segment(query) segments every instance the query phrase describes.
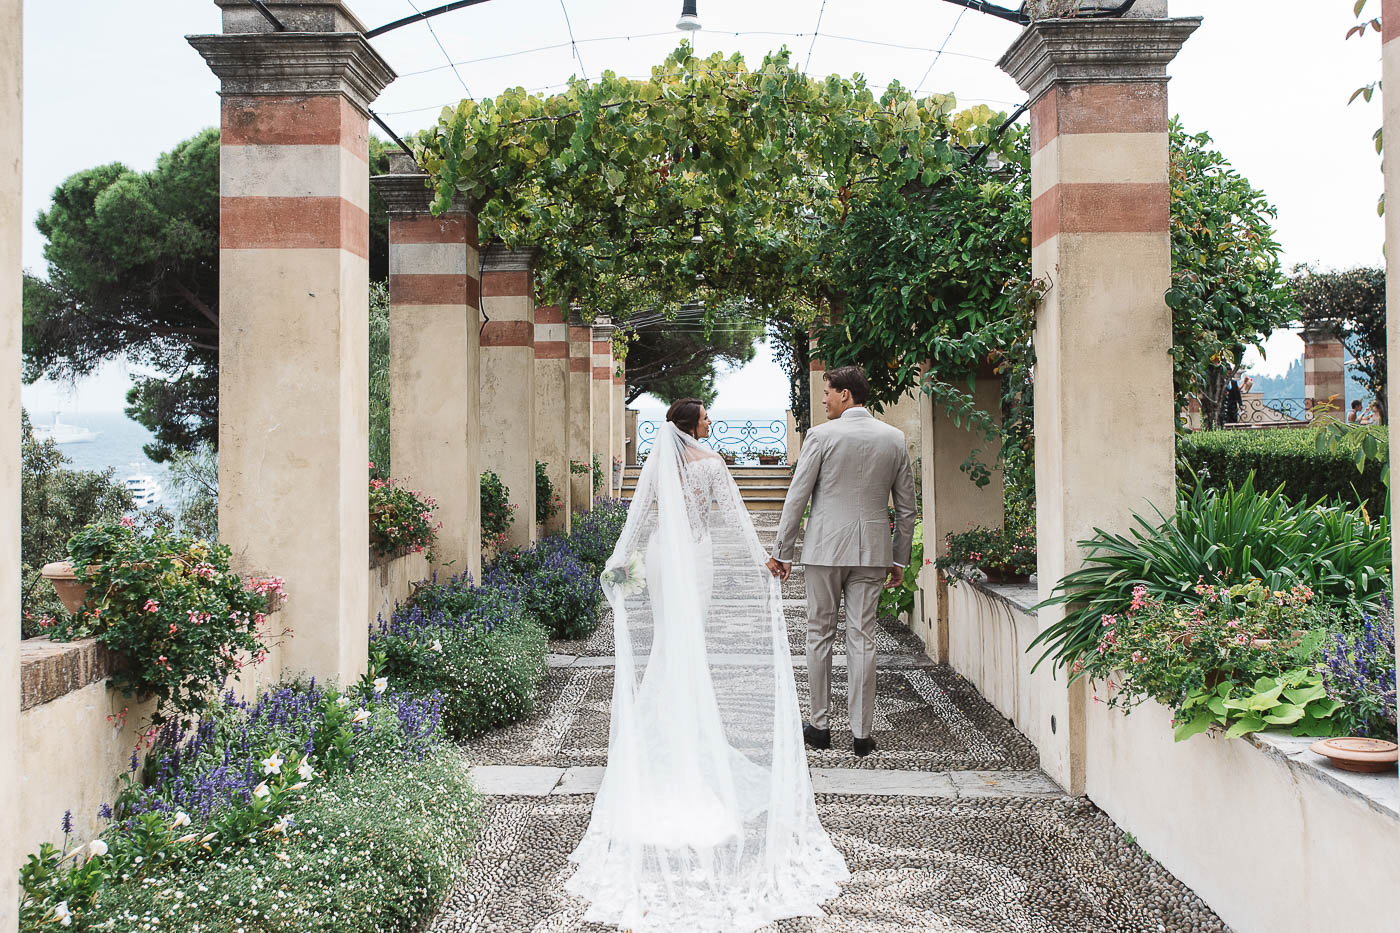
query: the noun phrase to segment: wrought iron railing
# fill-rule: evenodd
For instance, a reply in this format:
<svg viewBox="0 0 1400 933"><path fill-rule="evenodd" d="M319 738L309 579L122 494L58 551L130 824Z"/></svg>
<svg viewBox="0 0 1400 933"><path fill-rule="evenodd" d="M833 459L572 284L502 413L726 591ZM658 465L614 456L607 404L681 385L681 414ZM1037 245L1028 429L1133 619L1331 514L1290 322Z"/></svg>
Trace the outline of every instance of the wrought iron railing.
<svg viewBox="0 0 1400 933"><path fill-rule="evenodd" d="M761 454L770 452L780 454L785 460L788 449L787 423L785 419L728 420L722 419L711 422L709 436L701 440L702 444L721 453L731 454L741 460L754 460ZM636 430L638 455L643 458L651 449L664 421L638 421Z"/></svg>
<svg viewBox="0 0 1400 933"><path fill-rule="evenodd" d="M1257 425L1275 423L1282 424L1310 421L1311 416L1305 398L1246 398L1240 407L1237 418L1232 423Z"/></svg>

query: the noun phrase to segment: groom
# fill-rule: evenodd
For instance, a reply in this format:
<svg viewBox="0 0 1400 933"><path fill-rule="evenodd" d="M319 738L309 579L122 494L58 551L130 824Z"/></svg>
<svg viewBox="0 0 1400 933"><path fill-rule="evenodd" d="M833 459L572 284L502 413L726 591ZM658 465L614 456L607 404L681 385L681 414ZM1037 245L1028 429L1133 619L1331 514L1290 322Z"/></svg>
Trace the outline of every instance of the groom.
<svg viewBox="0 0 1400 933"><path fill-rule="evenodd" d="M845 596L849 715L855 755L864 757L876 749L871 731L875 704L875 654L874 633L881 586L899 586L910 560L917 502L904 433L875 419L864 406L870 391L863 368L851 365L826 372L823 404L829 421L807 432L780 520L775 548L766 565L774 575L786 581L791 569L800 522L810 498L811 506L803 548L808 604L808 632L806 649L812 720L803 726L806 743L814 749L829 749L831 740L829 724L831 655L841 597ZM892 543L887 508L892 496L896 515Z"/></svg>

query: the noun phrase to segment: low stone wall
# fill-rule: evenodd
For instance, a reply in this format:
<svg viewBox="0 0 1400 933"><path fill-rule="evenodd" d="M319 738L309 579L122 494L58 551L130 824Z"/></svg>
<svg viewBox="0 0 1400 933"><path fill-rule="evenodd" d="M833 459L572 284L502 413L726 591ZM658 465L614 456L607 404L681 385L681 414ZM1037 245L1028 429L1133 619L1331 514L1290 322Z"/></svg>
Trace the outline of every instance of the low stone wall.
<svg viewBox="0 0 1400 933"><path fill-rule="evenodd" d="M368 622L370 626L377 626L379 618L389 619L395 607L405 601L412 591L413 585L431 576L426 552L385 557L372 555L370 561L370 584Z"/></svg>
<svg viewBox="0 0 1400 933"><path fill-rule="evenodd" d="M1208 734L1180 743L1173 742L1169 711L1150 701L1128 715L1091 701L1086 716L1086 791L1089 798L1136 838L1145 851L1196 892L1237 933L1314 933L1321 930L1376 933L1393 929L1394 919L1385 899L1400 886L1400 785L1394 772L1374 777L1336 770L1306 749L1312 740L1271 733L1235 741ZM957 584L948 587L951 665L1035 742L1044 724L1047 690L1064 690L1063 683L1029 671L1035 657L1024 652L1036 632L1034 588Z"/></svg>
<svg viewBox="0 0 1400 933"><path fill-rule="evenodd" d="M105 685L114 663L111 654L90 639L68 643L54 643L43 637L20 642L21 684L20 744L23 756L17 832L21 849L34 852L42 841L61 843L63 812L71 810L75 834L81 839L89 838L100 824L96 813L102 804L112 802L119 787L117 779L128 767L127 763L139 740L138 728L154 711L154 702L138 703ZM120 722L125 707L126 722Z"/></svg>

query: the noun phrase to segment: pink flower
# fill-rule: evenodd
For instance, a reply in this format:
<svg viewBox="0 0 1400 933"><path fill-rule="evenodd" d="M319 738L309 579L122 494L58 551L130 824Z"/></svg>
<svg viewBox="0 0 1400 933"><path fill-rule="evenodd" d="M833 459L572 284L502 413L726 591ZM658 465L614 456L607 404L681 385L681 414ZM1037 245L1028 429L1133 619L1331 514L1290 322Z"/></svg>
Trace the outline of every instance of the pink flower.
<svg viewBox="0 0 1400 933"><path fill-rule="evenodd" d="M169 633L174 634L177 632L178 628L177 624L172 622L169 628Z"/></svg>
<svg viewBox="0 0 1400 933"><path fill-rule="evenodd" d="M132 529L136 526L134 520L129 516L123 516L120 520L119 524L123 527L128 529Z"/></svg>
<svg viewBox="0 0 1400 933"><path fill-rule="evenodd" d="M148 598L144 606L144 611L152 613L157 612L159 608L159 604L154 598Z"/></svg>
<svg viewBox="0 0 1400 933"><path fill-rule="evenodd" d="M1147 595L1147 591L1145 585L1139 584L1132 591L1132 598L1131 609L1134 610L1140 609L1146 603Z"/></svg>
<svg viewBox="0 0 1400 933"><path fill-rule="evenodd" d="M1147 660L1141 651L1135 650L1132 654L1131 658L1134 663L1143 663Z"/></svg>
<svg viewBox="0 0 1400 933"><path fill-rule="evenodd" d="M375 465L373 461L369 461L368 464L368 469L374 469Z"/></svg>

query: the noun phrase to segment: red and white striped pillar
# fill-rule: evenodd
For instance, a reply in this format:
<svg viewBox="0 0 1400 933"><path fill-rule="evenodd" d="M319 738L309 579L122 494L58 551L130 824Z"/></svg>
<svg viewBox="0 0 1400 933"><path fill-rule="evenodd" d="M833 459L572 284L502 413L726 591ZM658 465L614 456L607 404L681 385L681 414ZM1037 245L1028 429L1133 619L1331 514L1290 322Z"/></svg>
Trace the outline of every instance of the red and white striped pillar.
<svg viewBox="0 0 1400 933"><path fill-rule="evenodd" d="M568 409L568 453L570 464L570 496L571 512L590 512L594 497L591 466L593 436L592 353L592 330L575 313L571 313L568 326L569 380Z"/></svg>
<svg viewBox="0 0 1400 933"><path fill-rule="evenodd" d="M1387 409L1389 413L1389 450L1400 450L1400 251L1400 183L1400 165L1394 157L1385 159L1384 168L1386 202L1389 206L1385 213L1385 240L1388 372L1387 377ZM1382 95L1384 115L1384 136L1393 142L1400 139L1400 0L1382 0L1381 10L1382 30ZM1393 566L1400 566L1400 535L1392 535ZM1400 636L1400 612L1395 615L1397 631ZM1391 512L1391 526L1395 528L1395 513ZM1384 93L1384 87L1392 88L1392 93Z"/></svg>
<svg viewBox="0 0 1400 933"><path fill-rule="evenodd" d="M508 533L506 547L524 547L536 541L535 504L535 354L534 249L510 249L495 243L482 251L482 299L485 321L481 331L480 401L482 469L496 472L509 490L509 501L515 508L514 520Z"/></svg>
<svg viewBox="0 0 1400 933"><path fill-rule="evenodd" d="M1170 514L1175 498L1171 314L1162 297L1170 286L1167 65L1201 20L1166 18L1166 0L1144 0L1125 18L1040 20L1027 28L998 63L1031 98L1032 272L1051 284L1036 314L1035 450L1041 596L1083 561L1077 541L1093 536L1095 528L1125 532L1134 511L1149 514L1152 504ZM1052 680L1048 664L1040 667L1041 714L1030 729L1046 771L1071 793L1085 790L1085 694L1083 681L1067 691L1065 674ZM1041 608L1037 619L1043 628L1063 617L1062 608Z"/></svg>
<svg viewBox="0 0 1400 933"><path fill-rule="evenodd" d="M435 193L426 186L427 179L406 152L392 153L390 174L372 179L389 213L390 371L390 465L394 478L437 499L436 520L442 522L434 552L437 568L445 574L467 572L480 579L480 499L478 489L480 455L479 378L480 278L476 219L465 200L458 197L449 210L436 217L429 210Z"/></svg>
<svg viewBox="0 0 1400 933"><path fill-rule="evenodd" d="M272 3L294 19L295 31L276 32L253 6L222 1L224 34L189 38L221 81L220 220L219 526L221 539L231 547L239 569L284 577L289 600L278 620L293 631L278 653L282 670L346 682L360 675L367 664L368 560L368 105L396 75L362 36L363 27L339 0L314 5Z"/></svg>
<svg viewBox="0 0 1400 933"><path fill-rule="evenodd" d="M569 437L570 387L568 326L565 322L563 310L556 305L536 308L534 329L535 421L535 456L543 464L559 503L558 510L545 522L544 531L549 534L568 533L571 529L571 487L569 465Z"/></svg>
<svg viewBox="0 0 1400 933"><path fill-rule="evenodd" d="M1308 410L1341 419L1346 418L1346 399L1345 348L1332 329L1327 327L1304 327L1301 334L1304 345L1304 397Z"/></svg>
<svg viewBox="0 0 1400 933"><path fill-rule="evenodd" d="M598 318L592 327L592 454L597 457L603 478L600 495L611 495L612 458L615 452L613 448L613 388L614 363L612 339L615 329L608 318Z"/></svg>

